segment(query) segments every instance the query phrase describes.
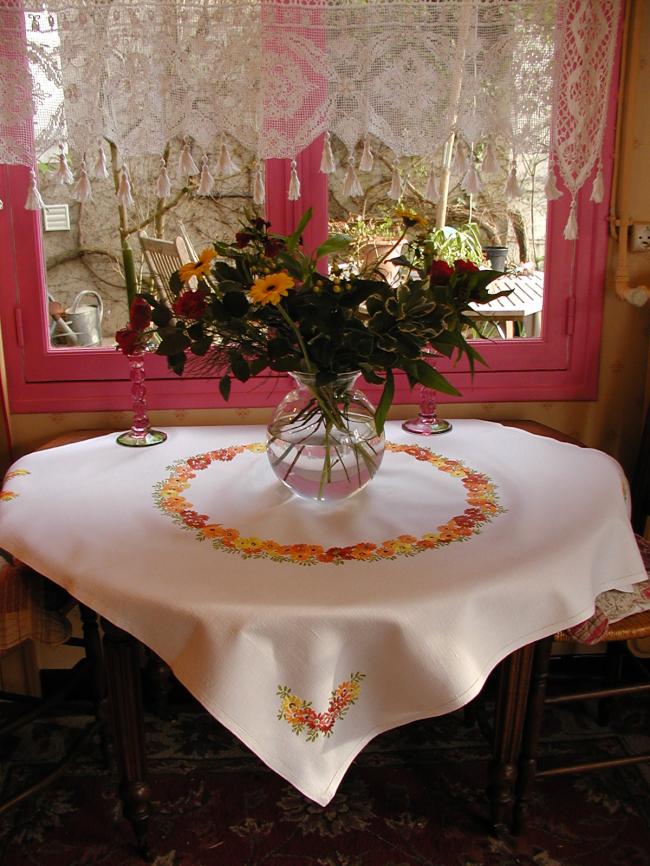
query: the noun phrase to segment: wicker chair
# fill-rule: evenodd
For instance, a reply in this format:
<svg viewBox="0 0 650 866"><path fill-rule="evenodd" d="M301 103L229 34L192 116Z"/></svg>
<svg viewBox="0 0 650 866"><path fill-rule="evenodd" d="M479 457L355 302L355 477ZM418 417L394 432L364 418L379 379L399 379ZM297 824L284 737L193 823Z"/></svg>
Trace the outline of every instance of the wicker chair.
<svg viewBox="0 0 650 866"><path fill-rule="evenodd" d="M53 646L64 644L83 647L86 655L68 671L64 681L56 691L42 698L0 691L0 739L3 745L3 779L8 779L7 770L13 759L16 742L13 737L16 731L37 719L51 716L56 709L62 707L71 694L78 689L86 677L91 676L92 711L95 715L78 734L63 758L44 775L18 791L0 791L0 815L36 793L55 780L88 740L96 734L100 734L105 760L109 758L105 730L105 690L97 618L92 611L80 605L84 638L71 637L72 630L67 616L74 605L73 600L61 589L20 563L15 563L8 554L2 553L0 560L0 653L5 653L30 640ZM66 706L64 711L68 712L73 708ZM84 715L89 711L83 706Z"/></svg>
<svg viewBox="0 0 650 866"><path fill-rule="evenodd" d="M628 653L628 641L650 638L650 584L644 582L637 594L640 609L615 622L608 622L602 611L607 609L608 597L618 592L613 590L597 598L595 615L584 623L537 642L535 646L530 690L522 737L522 748L518 774L514 824L516 832L525 830L529 801L535 779L598 770L650 761L650 751L611 759L548 764L538 759L539 743L543 725L544 708L548 706L593 699L598 700L598 722L606 723L611 698L650 691L650 673L641 660ZM546 693L552 647L555 642L597 643L606 645L605 669L601 684L597 688L581 689L550 696ZM650 575L650 544L640 533L644 532L650 496L650 414L649 410L632 487L633 511L633 525L637 535L637 542L647 570ZM627 654L642 676L639 681L631 683L622 681L622 663Z"/></svg>

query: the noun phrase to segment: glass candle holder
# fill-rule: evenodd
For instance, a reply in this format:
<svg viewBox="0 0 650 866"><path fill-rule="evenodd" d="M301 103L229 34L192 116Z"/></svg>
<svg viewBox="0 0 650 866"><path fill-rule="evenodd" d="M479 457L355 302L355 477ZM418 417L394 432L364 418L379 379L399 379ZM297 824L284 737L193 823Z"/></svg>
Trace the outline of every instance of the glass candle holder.
<svg viewBox="0 0 650 866"><path fill-rule="evenodd" d="M145 447L162 443L168 438L165 432L151 429L150 422L147 412L147 408L144 361L145 352L142 350L128 355L130 370L131 391L133 414L133 421L130 430L120 434L116 440L119 444L130 447Z"/></svg>
<svg viewBox="0 0 650 866"><path fill-rule="evenodd" d="M419 384L418 388L419 404L419 413L416 418L405 421L401 426L405 431L421 435L432 435L447 432L452 429L452 425L449 421L438 418L437 411L436 394L435 390ZM425 358L437 357L435 352L426 350L422 353Z"/></svg>

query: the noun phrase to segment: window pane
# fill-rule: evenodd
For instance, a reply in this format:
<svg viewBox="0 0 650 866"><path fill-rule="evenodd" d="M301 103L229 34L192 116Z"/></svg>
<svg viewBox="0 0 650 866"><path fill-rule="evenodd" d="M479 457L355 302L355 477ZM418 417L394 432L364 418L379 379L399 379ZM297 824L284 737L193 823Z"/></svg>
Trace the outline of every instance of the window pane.
<svg viewBox="0 0 650 866"><path fill-rule="evenodd" d="M252 155L237 147L232 147L232 157L239 170L229 178L217 178L213 197L196 195L199 175L180 181L176 171L181 143L177 141L169 148L168 161L173 186L169 199L156 198L156 183L160 168L160 159L144 158L128 161L134 204L125 214L118 204L115 192L116 167L120 159L105 142L109 175L106 179L91 178L92 200L85 203L74 202L70 186L57 183L58 153L49 154L42 162L40 186L45 202L50 206L44 214L44 250L51 317L50 340L52 347L114 345L114 331L124 326L128 318L122 238L126 240L133 254L136 285L137 289L156 290L142 252L141 231L151 238L165 238L169 243L169 255L177 254L176 239L186 240L190 258L215 238L232 238L246 207L252 203L251 186ZM80 154L68 153L67 159L76 177L81 163ZM92 154L93 166L98 155ZM211 172L216 173L212 159Z"/></svg>
<svg viewBox="0 0 650 866"><path fill-rule="evenodd" d="M526 153L518 158L516 176L521 194L511 199L506 193L510 170L508 153L494 150L496 172L488 173L480 168L487 154L478 151L474 156L461 142L460 147L466 158L465 168L452 160L446 208L439 213L439 207L424 197L433 190L439 200L443 193L443 153L439 155L431 178L429 165L419 158L405 158L399 161L397 177L393 155L376 140L370 143L372 170L359 171L367 163L360 148L355 160L357 178L363 190L363 195L350 197L352 175L342 170L330 175L329 198L330 230L350 233L353 238L355 261L361 265L369 256L384 255L400 236L401 220L393 218L396 208L403 206L413 209L428 220L430 237L436 242L440 257L451 263L458 258L469 259L479 266L507 272L491 285L494 292L512 289L510 296L476 309L476 323L479 334L498 340L519 337L540 337L544 287L544 260L546 239L547 201L544 192L548 169L546 156ZM478 194L471 195L462 188L467 184L466 171L472 163L476 167L480 188ZM345 165L348 153L340 142L332 141L337 165ZM396 268L387 264L385 268L389 275ZM400 199L393 198L399 189ZM458 143L452 153L458 154ZM436 228L439 218L442 228Z"/></svg>

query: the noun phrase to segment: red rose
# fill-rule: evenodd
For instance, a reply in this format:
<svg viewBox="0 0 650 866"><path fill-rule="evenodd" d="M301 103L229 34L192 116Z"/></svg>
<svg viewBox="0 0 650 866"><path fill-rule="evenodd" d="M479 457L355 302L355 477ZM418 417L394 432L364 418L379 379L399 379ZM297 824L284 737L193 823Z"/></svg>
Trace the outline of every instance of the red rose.
<svg viewBox="0 0 650 866"><path fill-rule="evenodd" d="M462 273L471 273L475 272L479 270L478 266L472 262L468 260L456 260L454 263L454 269L457 274Z"/></svg>
<svg viewBox="0 0 650 866"><path fill-rule="evenodd" d="M172 305L173 312L181 318L198 319L204 314L207 306L205 297L201 292L193 291L186 291L181 294Z"/></svg>
<svg viewBox="0 0 650 866"><path fill-rule="evenodd" d="M131 328L137 331L143 331L148 327L151 321L151 309L149 304L144 298L136 297L131 304L130 313L130 319L129 324Z"/></svg>
<svg viewBox="0 0 650 866"><path fill-rule="evenodd" d="M266 257L273 257L283 250L285 246L284 240L277 238L271 238L267 237L264 241L264 249Z"/></svg>
<svg viewBox="0 0 650 866"><path fill-rule="evenodd" d="M429 275L431 279L432 284L437 285L443 285L449 282L449 280L454 273L454 270L443 260L434 260L431 264L429 271Z"/></svg>
<svg viewBox="0 0 650 866"><path fill-rule="evenodd" d="M241 232L237 232L235 236L235 241L236 245L240 248L244 248L250 243L254 236L248 232L243 231Z"/></svg>
<svg viewBox="0 0 650 866"><path fill-rule="evenodd" d="M115 334L115 339L119 349L126 355L130 355L142 349L142 335L140 331L136 330L129 326L129 327L119 330Z"/></svg>

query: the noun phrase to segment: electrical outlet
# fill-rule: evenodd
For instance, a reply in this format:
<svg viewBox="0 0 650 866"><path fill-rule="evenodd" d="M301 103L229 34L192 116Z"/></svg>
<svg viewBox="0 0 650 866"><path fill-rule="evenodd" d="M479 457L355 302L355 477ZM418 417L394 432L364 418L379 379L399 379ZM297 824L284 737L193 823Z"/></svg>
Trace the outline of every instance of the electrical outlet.
<svg viewBox="0 0 650 866"><path fill-rule="evenodd" d="M636 223L631 226L630 233L630 250L634 252L650 252L650 224L644 224Z"/></svg>

